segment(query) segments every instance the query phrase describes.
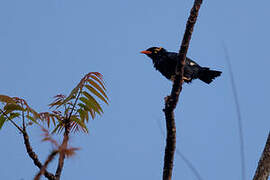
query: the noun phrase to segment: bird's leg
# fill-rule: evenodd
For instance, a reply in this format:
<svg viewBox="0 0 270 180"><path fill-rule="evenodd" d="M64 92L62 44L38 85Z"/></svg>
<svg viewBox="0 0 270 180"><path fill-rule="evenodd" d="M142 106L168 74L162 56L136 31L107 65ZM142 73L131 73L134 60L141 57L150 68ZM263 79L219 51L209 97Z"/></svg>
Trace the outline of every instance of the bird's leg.
<svg viewBox="0 0 270 180"><path fill-rule="evenodd" d="M183 80L190 81L191 79L192 78L188 78L183 76Z"/></svg>
<svg viewBox="0 0 270 180"><path fill-rule="evenodd" d="M186 78L188 77L183 76L182 81L182 85L186 80L186 82L190 82L191 80L191 78ZM170 79L173 83L174 82L175 76L176 75L172 75Z"/></svg>

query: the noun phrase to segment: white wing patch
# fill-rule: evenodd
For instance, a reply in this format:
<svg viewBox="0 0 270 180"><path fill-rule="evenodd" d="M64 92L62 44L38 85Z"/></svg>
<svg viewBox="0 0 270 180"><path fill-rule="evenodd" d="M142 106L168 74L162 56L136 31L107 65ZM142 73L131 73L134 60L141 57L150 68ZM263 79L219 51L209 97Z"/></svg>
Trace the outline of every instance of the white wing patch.
<svg viewBox="0 0 270 180"><path fill-rule="evenodd" d="M197 65L195 63L191 62L190 63L191 66Z"/></svg>

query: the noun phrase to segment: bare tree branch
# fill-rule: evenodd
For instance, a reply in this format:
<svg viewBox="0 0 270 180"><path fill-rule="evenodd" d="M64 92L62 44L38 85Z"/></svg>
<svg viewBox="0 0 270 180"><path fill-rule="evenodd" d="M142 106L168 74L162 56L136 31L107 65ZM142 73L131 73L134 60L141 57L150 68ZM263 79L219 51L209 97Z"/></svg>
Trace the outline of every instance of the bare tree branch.
<svg viewBox="0 0 270 180"><path fill-rule="evenodd" d="M59 149L60 153L58 162L58 166L55 174L56 180L59 180L61 175L64 163L65 155L65 151L67 148L68 143L69 139L70 127L70 122L66 122L65 124L65 128L64 137L61 145Z"/></svg>
<svg viewBox="0 0 270 180"><path fill-rule="evenodd" d="M196 177L199 180L203 180L203 179L199 172L188 158L182 153L181 152L179 149L178 150L176 146L176 154L179 155L186 164L190 169ZM165 133L162 127L161 123L157 118L156 121L158 125L161 132L161 134L163 138L165 137Z"/></svg>
<svg viewBox="0 0 270 180"><path fill-rule="evenodd" d="M164 161L163 176L163 180L171 180L173 167L174 156L176 144L176 129L174 115L174 110L177 104L179 97L179 95L182 89L182 82L184 70L185 61L187 52L188 50L189 44L193 30L194 25L195 25L200 7L202 3L202 0L195 0L194 4L191 10L189 18L186 25L186 29L182 41L180 51L179 49L178 60L176 70L176 75L174 79L171 95L165 98L165 109L163 110L165 114L166 120L167 135L165 153Z"/></svg>
<svg viewBox="0 0 270 180"><path fill-rule="evenodd" d="M29 137L26 131L27 130L24 130L23 135L24 139L24 143L28 154L29 156L33 161L36 166L37 166L40 170L43 166L39 160L37 155L36 154L33 150L31 146L29 141ZM44 173L45 177L50 180L55 180L55 176L51 173L49 173L45 168Z"/></svg>
<svg viewBox="0 0 270 180"><path fill-rule="evenodd" d="M253 180L267 180L269 176L270 172L270 132L269 132L265 147L260 159L259 163L258 164L258 168L257 166L256 172L254 176Z"/></svg>
<svg viewBox="0 0 270 180"><path fill-rule="evenodd" d="M27 152L29 156L33 161L36 166L41 169L42 167L42 165L38 158L38 157L34 151L33 150L30 144L29 137L26 131L26 128L23 121L23 129L18 126L14 121L13 123L13 120L9 118L5 112L0 109L1 111L12 124L22 133L24 138L24 142ZM45 170L44 173L45 177L50 180L55 180L55 179L54 175ZM24 117L23 115L23 119L24 121Z"/></svg>
<svg viewBox="0 0 270 180"><path fill-rule="evenodd" d="M56 151L52 151L50 155L48 157L44 164L37 175L35 176L34 180L39 180L42 174L44 174L45 171L49 163L54 159L55 155L57 155L58 151L54 150Z"/></svg>
<svg viewBox="0 0 270 180"><path fill-rule="evenodd" d="M245 159L244 143L242 119L241 114L240 105L238 100L238 96L235 82L233 74L232 67L230 62L229 53L227 48L225 44L226 43L223 43L223 47L225 52L226 61L228 66L230 78L231 85L232 87L233 95L235 103L237 116L238 128L239 132L240 148L241 164L242 180L246 180L246 176Z"/></svg>

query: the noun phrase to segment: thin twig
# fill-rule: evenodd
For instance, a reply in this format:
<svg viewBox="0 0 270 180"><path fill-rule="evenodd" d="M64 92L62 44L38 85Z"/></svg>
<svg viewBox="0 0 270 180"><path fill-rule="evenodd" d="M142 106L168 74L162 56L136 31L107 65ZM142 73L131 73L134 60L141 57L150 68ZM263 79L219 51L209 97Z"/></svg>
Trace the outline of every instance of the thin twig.
<svg viewBox="0 0 270 180"><path fill-rule="evenodd" d="M225 52L225 57L229 71L231 85L233 93L233 95L235 103L237 116L238 123L238 127L240 144L240 148L241 164L242 180L246 180L245 161L244 141L243 134L243 126L240 107L236 86L233 74L232 67L230 62L229 53L227 48L225 44L226 43L223 43L223 47Z"/></svg>
<svg viewBox="0 0 270 180"><path fill-rule="evenodd" d="M270 132L269 132L265 147L260 159L259 163L258 164L258 168L257 166L256 172L254 176L253 180L267 180L269 176L270 172Z"/></svg>
<svg viewBox="0 0 270 180"><path fill-rule="evenodd" d="M176 147L176 154L180 156L186 164L189 169L190 167L190 171L191 170L198 180L203 180L203 179L200 174L199 172L188 158ZM165 138L165 132L162 127L161 122L156 119L156 121L159 127L162 137Z"/></svg>
<svg viewBox="0 0 270 180"><path fill-rule="evenodd" d="M74 103L71 111L68 118L67 117L68 121L69 121L75 108L75 107L80 96L82 91L82 89L81 89L78 94Z"/></svg>
<svg viewBox="0 0 270 180"><path fill-rule="evenodd" d="M4 116L17 128L22 134L24 132L22 128L21 128L11 119L10 118L2 109L0 109L1 113L5 115Z"/></svg>
<svg viewBox="0 0 270 180"><path fill-rule="evenodd" d="M180 149L176 149L176 154L180 156L186 164L191 170L197 178L199 180L203 180L203 179L198 171L192 163L192 162L188 160L186 156L183 156L185 155L178 150Z"/></svg>
<svg viewBox="0 0 270 180"><path fill-rule="evenodd" d="M174 156L176 144L176 129L174 115L174 110L177 104L179 97L179 95L182 89L182 79L184 71L184 68L186 56L188 50L189 44L193 30L194 25L195 25L200 7L202 3L202 0L195 0L194 4L192 8L186 25L186 29L182 41L178 56L178 60L176 70L176 75L174 79L171 95L165 98L165 109L163 110L165 114L166 120L167 135L165 153L164 161L163 176L163 180L171 180L172 176Z"/></svg>
<svg viewBox="0 0 270 180"><path fill-rule="evenodd" d="M44 174L45 171L49 163L54 159L55 155L57 155L58 151L54 150L56 151L52 151L52 152L48 157L44 164L37 175L35 176L34 180L39 180L42 174Z"/></svg>

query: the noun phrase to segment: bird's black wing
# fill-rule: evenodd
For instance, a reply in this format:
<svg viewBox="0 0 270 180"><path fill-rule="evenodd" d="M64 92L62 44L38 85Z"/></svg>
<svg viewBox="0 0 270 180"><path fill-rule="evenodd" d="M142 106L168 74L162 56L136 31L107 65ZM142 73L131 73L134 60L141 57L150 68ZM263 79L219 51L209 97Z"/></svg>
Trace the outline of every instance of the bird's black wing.
<svg viewBox="0 0 270 180"><path fill-rule="evenodd" d="M187 57L186 58L186 64L192 66L199 66L199 64L198 64L194 61Z"/></svg>
<svg viewBox="0 0 270 180"><path fill-rule="evenodd" d="M171 60L169 61L175 61L173 62L177 63L178 53L173 52L169 52L165 55L167 55L167 59Z"/></svg>
<svg viewBox="0 0 270 180"><path fill-rule="evenodd" d="M184 78L186 82L190 82L194 79L198 78L199 72L201 68L200 65L199 65L194 61L187 57L186 58L186 63L184 69ZM175 64L177 63L178 55L178 53L170 52L168 54L168 59L170 59L170 60L175 62Z"/></svg>
<svg viewBox="0 0 270 180"><path fill-rule="evenodd" d="M178 54L178 53L173 52L169 52L167 53L168 59L169 59L173 61L177 62ZM193 66L199 66L196 62L187 57L186 58L186 65Z"/></svg>

